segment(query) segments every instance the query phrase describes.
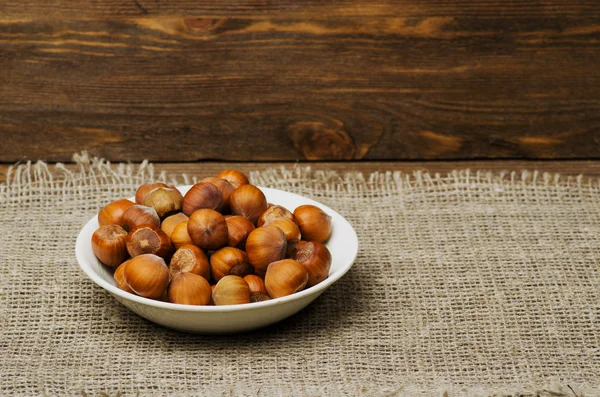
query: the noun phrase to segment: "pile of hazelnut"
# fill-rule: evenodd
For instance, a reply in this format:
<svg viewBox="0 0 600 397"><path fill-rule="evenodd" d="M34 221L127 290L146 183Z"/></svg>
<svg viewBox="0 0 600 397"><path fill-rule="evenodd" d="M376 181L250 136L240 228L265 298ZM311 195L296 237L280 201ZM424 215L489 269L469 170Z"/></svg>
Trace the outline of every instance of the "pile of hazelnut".
<svg viewBox="0 0 600 397"><path fill-rule="evenodd" d="M143 184L136 191L135 202L125 199L115 201L102 208L98 215L99 227L92 236L92 251L102 263L115 269L114 278L116 286L124 291L148 298L189 305L222 305L245 304L286 296L315 285L327 278L332 260L329 250L323 243L329 238L331 231L331 217L314 205L301 205L292 212L281 206L268 203L262 190L250 184L244 173L234 170L225 170L215 177L207 178L192 186L184 197L176 188L163 183Z"/></svg>

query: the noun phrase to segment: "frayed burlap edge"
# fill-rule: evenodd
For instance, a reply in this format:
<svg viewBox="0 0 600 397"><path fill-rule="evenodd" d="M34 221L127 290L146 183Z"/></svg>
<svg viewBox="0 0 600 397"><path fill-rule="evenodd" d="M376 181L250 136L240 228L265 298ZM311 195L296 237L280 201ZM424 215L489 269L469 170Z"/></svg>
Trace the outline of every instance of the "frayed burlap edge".
<svg viewBox="0 0 600 397"><path fill-rule="evenodd" d="M360 172L348 172L340 173L336 171L313 170L311 166L300 166L297 162L294 166L251 172L249 176L253 184L274 187L281 183L289 184L310 182L310 186L315 189L349 191L371 190L378 187L394 190L443 187L452 184L484 183L506 187L533 186L538 185L568 188L577 187L585 191L600 192L600 179L581 175L575 176L527 170L494 172L481 170L473 171L469 169L455 170L445 174L416 171L409 173L398 171L376 172L366 175ZM19 164L9 167L5 182L0 185L0 199L17 195L24 191L28 194L37 188L44 188L56 193L70 186L136 184L158 181L176 185L184 185L196 183L199 177L186 174L170 175L164 171L156 173L153 165L146 160L139 164L123 163L114 164L101 158L91 157L85 152L72 156L77 170L68 170L62 162L51 166L41 161Z"/></svg>
<svg viewBox="0 0 600 397"><path fill-rule="evenodd" d="M577 188L582 195L600 191L600 180L583 176L564 176L557 173L544 173L536 171L506 172L472 171L468 169L451 171L445 175L420 171L405 173L397 171L375 172L368 175L358 172L339 173L334 171L314 170L309 166L297 165L249 173L253 184L277 188L278 183L305 183L309 179L311 188L332 191L367 191L381 187L390 190L407 190L423 188L444 188L451 184L485 183L497 188L533 186L552 186L558 188ZM0 184L0 201L27 195L35 195L36 191L60 195L72 188L83 186L137 185L153 181L160 181L175 185L197 183L198 177L185 174L170 175L165 172L156 172L153 165L147 161L138 164L112 163L103 159L89 156L85 151L74 155L75 170L70 170L61 163L51 166L42 161L17 164L9 168L5 182ZM542 385L515 385L464 387L443 384L415 385L400 381L397 389L356 387L357 394L385 396L431 396L544 397L600 396L600 392L597 387L586 385L571 385L557 381ZM212 395L247 395L248 389L231 388ZM320 390L306 390L305 395L318 395L322 393L336 393L332 389ZM89 395L82 389L81 395Z"/></svg>

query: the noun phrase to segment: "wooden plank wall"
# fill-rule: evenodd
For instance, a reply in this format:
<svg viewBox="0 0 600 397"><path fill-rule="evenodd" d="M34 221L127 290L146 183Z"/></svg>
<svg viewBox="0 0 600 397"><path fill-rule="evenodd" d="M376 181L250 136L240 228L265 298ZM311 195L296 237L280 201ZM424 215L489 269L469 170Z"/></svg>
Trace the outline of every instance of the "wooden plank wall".
<svg viewBox="0 0 600 397"><path fill-rule="evenodd" d="M192 161L201 160L259 161L314 160L425 160L491 158L578 159L600 157L600 3L596 0L413 0L333 1L311 0L178 0L5 0L0 3L0 163L39 158L49 161L69 161L73 152L82 150L114 160Z"/></svg>

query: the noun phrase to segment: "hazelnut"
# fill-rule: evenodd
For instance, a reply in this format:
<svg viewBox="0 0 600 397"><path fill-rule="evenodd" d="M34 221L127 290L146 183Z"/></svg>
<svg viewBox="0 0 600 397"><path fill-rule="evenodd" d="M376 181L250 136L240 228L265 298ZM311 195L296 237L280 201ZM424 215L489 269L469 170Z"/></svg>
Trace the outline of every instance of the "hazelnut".
<svg viewBox="0 0 600 397"><path fill-rule="evenodd" d="M227 224L223 216L217 211L210 209L200 209L193 212L189 218L187 227L188 233L194 244L205 250L216 250L226 245L228 240Z"/></svg>
<svg viewBox="0 0 600 397"><path fill-rule="evenodd" d="M108 266L117 267L128 258L127 245L126 247L127 237L127 233L121 226L113 224L108 224L101 227L94 232L92 236L92 249L96 257L103 263Z"/></svg>
<svg viewBox="0 0 600 397"><path fill-rule="evenodd" d="M233 214L243 216L247 218L254 224L256 224L259 217L267 208L268 206L264 193L258 188L252 185L242 185L233 192L230 197L230 206Z"/></svg>
<svg viewBox="0 0 600 397"><path fill-rule="evenodd" d="M283 297L295 293L304 289L308 281L309 276L306 268L296 261L291 259L284 259L270 264L267 269L265 277L265 287L269 295L273 298Z"/></svg>

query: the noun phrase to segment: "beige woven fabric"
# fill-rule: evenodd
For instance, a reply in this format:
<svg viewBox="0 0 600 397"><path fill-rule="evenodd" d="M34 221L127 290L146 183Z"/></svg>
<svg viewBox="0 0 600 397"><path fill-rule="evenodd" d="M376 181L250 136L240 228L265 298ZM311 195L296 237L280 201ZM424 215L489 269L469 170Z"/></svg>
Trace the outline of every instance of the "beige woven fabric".
<svg viewBox="0 0 600 397"><path fill-rule="evenodd" d="M286 190L316 199L337 210L355 226L360 240L360 255L351 271L304 311L272 327L241 335L212 337L184 334L159 327L126 310L78 269L73 249L78 231L106 202L132 194L139 183L159 179L182 184L193 179L154 174L151 165L119 166L83 159L79 172L60 171L53 178L44 164L23 165L12 170L8 184L0 185L0 395L112 395L236 395L259 396L283 395L420 396L585 396L599 395L600 381L600 187L596 181L530 173L501 175L463 171L444 175L384 173L364 177L356 174L341 175L298 168L251 174L253 183Z"/></svg>

